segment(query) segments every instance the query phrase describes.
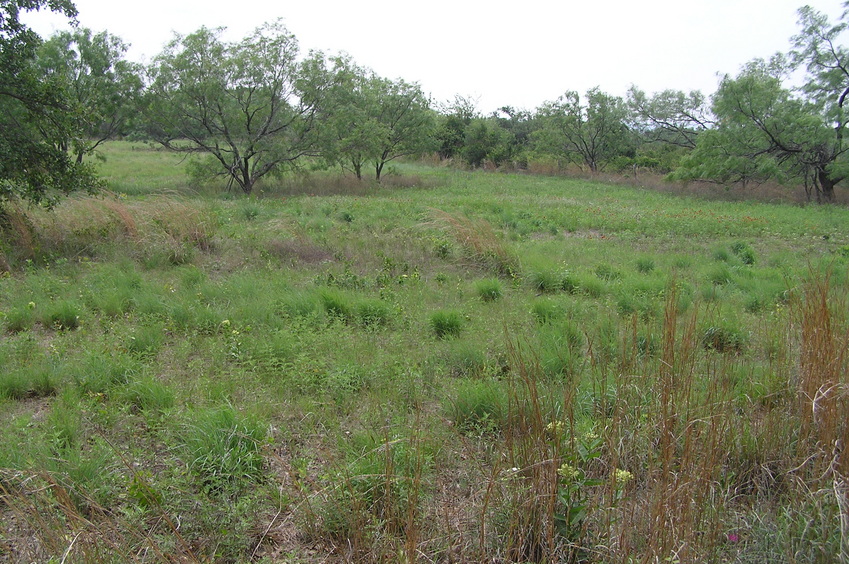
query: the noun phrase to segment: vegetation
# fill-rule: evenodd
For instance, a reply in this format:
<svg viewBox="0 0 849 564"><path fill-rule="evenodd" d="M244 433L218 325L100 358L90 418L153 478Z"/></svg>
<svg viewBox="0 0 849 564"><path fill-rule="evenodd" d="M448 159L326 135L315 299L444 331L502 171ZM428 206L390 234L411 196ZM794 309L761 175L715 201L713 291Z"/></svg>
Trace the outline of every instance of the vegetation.
<svg viewBox="0 0 849 564"><path fill-rule="evenodd" d="M23 220L4 249L11 272L0 279L0 439L0 519L6 532L0 558L12 560L258 561L366 561L423 558L462 561L619 561L676 558L691 561L829 560L847 548L839 524L846 516L842 499L847 463L839 442L846 440L849 259L845 209L706 200L569 178L468 172L401 163L380 191L349 196L345 178L326 173L296 182L265 183L262 196L246 200L212 187L201 194L186 186L178 156L140 144L109 142L100 169L114 195L68 198L53 210L17 209ZM149 177L140 185L132 163L140 159Z"/></svg>
<svg viewBox="0 0 849 564"><path fill-rule="evenodd" d="M295 562L455 561L459 562L848 561L849 410L849 211L837 206L800 206L688 195L602 182L600 175L672 174L672 178L745 185L775 180L805 186L807 197L832 203L845 174L846 51L838 42L845 28L804 7L793 52L748 65L711 97L670 91L648 95L634 87L625 100L592 88L583 99L574 91L531 112L506 106L486 117L462 96L437 111L416 84L381 77L343 56L299 55L295 38L277 21L232 44L209 28L175 38L146 70L126 62L120 38L83 29L42 41L18 21L19 11L46 7L74 17L70 2L0 0L0 413L0 561ZM787 71L805 68L807 80L797 92L783 86ZM429 166L413 158L432 152L456 166ZM584 171L592 180L526 173ZM98 187L97 176L108 189L97 196L71 193ZM363 181L366 166L374 166L375 182ZM192 154L188 177L180 154Z"/></svg>

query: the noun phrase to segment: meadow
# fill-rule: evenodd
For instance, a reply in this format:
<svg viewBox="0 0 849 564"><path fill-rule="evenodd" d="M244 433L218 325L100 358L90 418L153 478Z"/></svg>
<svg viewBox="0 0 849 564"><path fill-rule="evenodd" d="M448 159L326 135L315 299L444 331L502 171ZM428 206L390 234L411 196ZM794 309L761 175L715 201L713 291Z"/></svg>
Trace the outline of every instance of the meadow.
<svg viewBox="0 0 849 564"><path fill-rule="evenodd" d="M108 144L100 167L109 191L98 197L71 197L51 212L11 207L4 216L0 256L0 485L0 561L105 562L849 562L849 318L849 208L713 199L563 177L462 171L413 163L399 163L380 185L361 183L331 172L268 181L249 199L213 186L189 186L179 157L136 143Z"/></svg>

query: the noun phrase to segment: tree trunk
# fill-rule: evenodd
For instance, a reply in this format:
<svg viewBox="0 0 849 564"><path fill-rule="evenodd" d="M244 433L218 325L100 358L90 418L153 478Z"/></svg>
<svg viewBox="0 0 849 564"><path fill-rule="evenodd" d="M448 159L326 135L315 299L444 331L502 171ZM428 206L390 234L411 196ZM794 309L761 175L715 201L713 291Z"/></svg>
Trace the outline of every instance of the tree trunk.
<svg viewBox="0 0 849 564"><path fill-rule="evenodd" d="M834 187L839 180L832 179L825 170L821 169L817 171L820 188L821 186L822 196L825 202L830 203L834 202Z"/></svg>

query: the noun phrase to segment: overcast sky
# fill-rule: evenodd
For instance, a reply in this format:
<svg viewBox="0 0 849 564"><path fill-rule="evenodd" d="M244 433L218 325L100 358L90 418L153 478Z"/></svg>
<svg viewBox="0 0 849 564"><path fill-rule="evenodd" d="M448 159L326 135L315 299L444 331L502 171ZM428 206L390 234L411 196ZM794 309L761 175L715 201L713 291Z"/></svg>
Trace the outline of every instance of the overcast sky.
<svg viewBox="0 0 849 564"><path fill-rule="evenodd" d="M477 99L480 111L488 112L505 105L531 110L571 89L583 92L597 85L610 94L623 95L632 84L650 93L666 89L715 91L720 74L735 74L744 62L788 50L790 37L798 32L797 11L805 0L527 0L516 2L443 0L409 3L396 0L313 0L261 2L225 0L149 0L130 2L111 0L75 0L80 24L97 32L106 30L130 44L129 59L149 62L176 33L190 33L202 26L228 28L228 39L239 40L260 24L280 17L299 42L302 53L315 48L329 53L348 52L359 65L370 67L383 77L417 82L440 103L450 100L457 94ZM43 37L65 27L61 18L39 15L26 19ZM843 12L843 0L813 0L807 3L835 20Z"/></svg>

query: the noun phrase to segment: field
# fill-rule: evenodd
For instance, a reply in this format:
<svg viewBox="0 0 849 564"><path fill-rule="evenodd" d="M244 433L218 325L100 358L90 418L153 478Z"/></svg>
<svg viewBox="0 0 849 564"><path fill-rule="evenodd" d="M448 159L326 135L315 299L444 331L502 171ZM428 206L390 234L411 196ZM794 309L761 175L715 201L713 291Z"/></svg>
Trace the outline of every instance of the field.
<svg viewBox="0 0 849 564"><path fill-rule="evenodd" d="M4 218L0 294L0 561L107 562L692 562L849 562L849 353L849 211L844 207L712 200L562 177L460 171L403 163L377 187L325 172L268 183L250 200L210 186L189 187L178 157L137 144L112 143L101 166L111 192L101 197L72 197L52 212L11 208Z"/></svg>

